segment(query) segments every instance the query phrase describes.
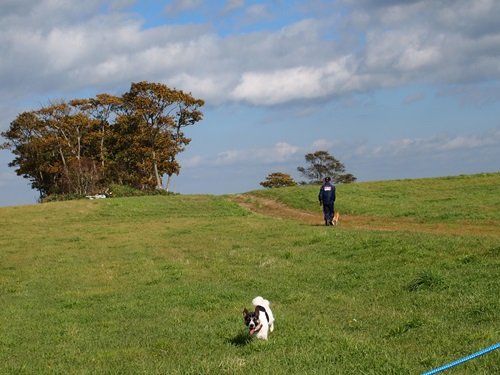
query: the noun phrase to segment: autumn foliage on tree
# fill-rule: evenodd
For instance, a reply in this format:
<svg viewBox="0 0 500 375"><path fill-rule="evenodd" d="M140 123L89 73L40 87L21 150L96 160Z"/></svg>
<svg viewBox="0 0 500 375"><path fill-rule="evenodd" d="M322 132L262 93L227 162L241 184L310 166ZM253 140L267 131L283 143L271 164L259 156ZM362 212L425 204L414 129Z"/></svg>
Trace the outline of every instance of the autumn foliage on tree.
<svg viewBox="0 0 500 375"><path fill-rule="evenodd" d="M267 176L265 181L261 182L260 181L260 185L266 188L276 188L280 187L293 186L297 185L297 184L289 174L279 172L275 172L273 173L272 173Z"/></svg>
<svg viewBox="0 0 500 375"><path fill-rule="evenodd" d="M130 90L120 97L102 94L90 99L79 99L51 104L38 110L22 113L10 124L10 128L1 134L7 141L2 148L11 150L15 157L9 166L16 167L16 173L30 180L33 188L39 191L41 199L54 194L68 194L80 196L98 193L113 184L128 185L141 190L168 189L171 176L180 172L177 156L191 141L183 133L184 128L202 120L203 115L200 109L204 104L203 100L194 98L189 94L158 83L140 82L132 84ZM162 177L166 175L168 179L164 188Z"/></svg>
<svg viewBox="0 0 500 375"><path fill-rule="evenodd" d="M357 180L351 173L345 173L346 171L344 164L331 155L326 151L321 150L313 153L309 153L305 155L305 159L308 164L308 167L298 167L297 170L310 181L305 183L314 184L322 184L324 177L330 177L333 183L351 183Z"/></svg>

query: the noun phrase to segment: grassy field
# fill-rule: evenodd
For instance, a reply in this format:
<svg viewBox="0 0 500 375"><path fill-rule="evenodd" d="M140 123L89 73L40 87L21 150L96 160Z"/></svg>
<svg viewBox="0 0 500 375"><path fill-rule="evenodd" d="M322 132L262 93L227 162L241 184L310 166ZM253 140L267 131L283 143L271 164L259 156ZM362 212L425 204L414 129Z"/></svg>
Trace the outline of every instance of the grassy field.
<svg viewBox="0 0 500 375"><path fill-rule="evenodd" d="M49 203L41 205L0 208L0 374L419 374L500 342L500 173L446 178L360 183L339 186L337 207L346 219L346 225L324 228L317 201L317 186L256 191L248 195L275 199L300 211L318 215L318 225L294 219L255 214L235 203L231 196L163 196ZM249 340L240 313L257 294L271 300L277 326L267 342ZM448 370L450 374L500 374L500 349ZM350 216L395 223L392 230L347 225ZM419 232L418 227L440 226L439 233ZM412 231L405 229L411 220Z"/></svg>

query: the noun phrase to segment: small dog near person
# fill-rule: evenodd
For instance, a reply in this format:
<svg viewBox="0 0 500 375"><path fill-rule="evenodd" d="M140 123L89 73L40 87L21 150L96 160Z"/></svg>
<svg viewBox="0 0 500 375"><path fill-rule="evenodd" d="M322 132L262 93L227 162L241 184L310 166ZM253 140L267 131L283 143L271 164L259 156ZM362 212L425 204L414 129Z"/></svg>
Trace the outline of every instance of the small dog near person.
<svg viewBox="0 0 500 375"><path fill-rule="evenodd" d="M339 220L339 212L335 212L332 222L332 225L336 226Z"/></svg>
<svg viewBox="0 0 500 375"><path fill-rule="evenodd" d="M253 311L249 311L245 308L243 311L243 316L245 324L248 327L250 336L257 337L255 338L266 340L268 339L268 334L274 330L274 317L272 311L270 307L270 302L259 295L258 297L253 298L252 302L254 309Z"/></svg>

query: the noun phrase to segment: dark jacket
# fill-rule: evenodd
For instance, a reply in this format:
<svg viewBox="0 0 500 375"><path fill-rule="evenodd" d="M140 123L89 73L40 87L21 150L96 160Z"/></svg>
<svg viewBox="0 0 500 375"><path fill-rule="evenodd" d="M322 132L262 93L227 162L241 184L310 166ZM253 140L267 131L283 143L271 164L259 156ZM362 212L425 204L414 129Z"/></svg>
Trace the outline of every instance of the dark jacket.
<svg viewBox="0 0 500 375"><path fill-rule="evenodd" d="M336 189L334 185L333 186L330 182L326 182L321 186L318 198L321 204L330 204L334 202L335 202L336 196Z"/></svg>

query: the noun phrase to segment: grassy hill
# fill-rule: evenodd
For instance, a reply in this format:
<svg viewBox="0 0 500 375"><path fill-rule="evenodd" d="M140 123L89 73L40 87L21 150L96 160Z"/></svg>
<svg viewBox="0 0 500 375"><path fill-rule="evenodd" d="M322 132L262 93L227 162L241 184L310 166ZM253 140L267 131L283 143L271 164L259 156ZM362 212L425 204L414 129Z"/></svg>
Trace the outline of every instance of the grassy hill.
<svg viewBox="0 0 500 375"><path fill-rule="evenodd" d="M444 178L360 183L338 186L337 208L342 214L339 227L324 227L317 199L318 187L311 186L257 191L235 196L163 196L49 203L41 205L0 208L0 374L418 374L500 342L500 173ZM271 300L277 326L268 342L249 340L240 313L257 294ZM500 349L458 366L454 374L491 374L500 372Z"/></svg>

